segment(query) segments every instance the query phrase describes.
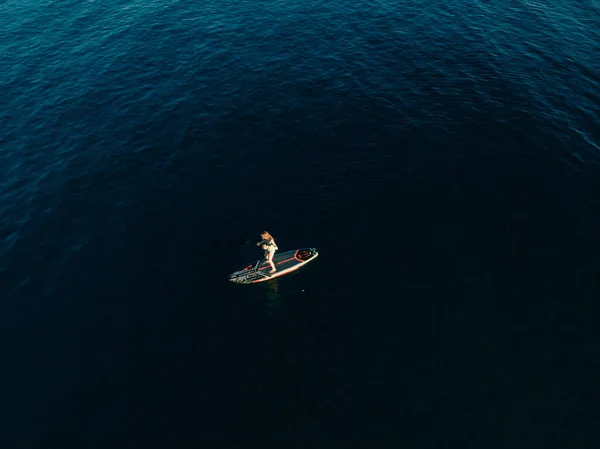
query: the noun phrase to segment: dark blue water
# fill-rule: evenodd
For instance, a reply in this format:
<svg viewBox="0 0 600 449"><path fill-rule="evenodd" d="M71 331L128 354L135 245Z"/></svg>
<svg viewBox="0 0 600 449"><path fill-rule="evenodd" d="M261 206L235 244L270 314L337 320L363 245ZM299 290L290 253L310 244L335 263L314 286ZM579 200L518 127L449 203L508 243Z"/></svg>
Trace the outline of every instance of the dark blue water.
<svg viewBox="0 0 600 449"><path fill-rule="evenodd" d="M264 1L180 2L7 0L0 3L0 441L3 448L289 448L592 447L594 391L598 381L598 315L600 230L600 4L596 0L560 1ZM298 272L260 286L228 285L226 276L241 264L262 256L254 244L265 229L273 234L281 250L316 246L321 257Z"/></svg>

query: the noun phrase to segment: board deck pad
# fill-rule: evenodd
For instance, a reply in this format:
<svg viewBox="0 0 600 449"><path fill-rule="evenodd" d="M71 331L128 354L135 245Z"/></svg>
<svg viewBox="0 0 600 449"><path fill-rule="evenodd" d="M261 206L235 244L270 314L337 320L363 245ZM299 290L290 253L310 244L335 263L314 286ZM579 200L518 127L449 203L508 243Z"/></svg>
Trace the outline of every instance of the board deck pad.
<svg viewBox="0 0 600 449"><path fill-rule="evenodd" d="M269 272L271 268L264 258L252 262L237 270L229 276L229 280L234 283L245 284L261 282L281 276L294 271L313 260L319 255L315 248L301 248L303 249L292 250L275 254L273 261L277 271L271 274Z"/></svg>

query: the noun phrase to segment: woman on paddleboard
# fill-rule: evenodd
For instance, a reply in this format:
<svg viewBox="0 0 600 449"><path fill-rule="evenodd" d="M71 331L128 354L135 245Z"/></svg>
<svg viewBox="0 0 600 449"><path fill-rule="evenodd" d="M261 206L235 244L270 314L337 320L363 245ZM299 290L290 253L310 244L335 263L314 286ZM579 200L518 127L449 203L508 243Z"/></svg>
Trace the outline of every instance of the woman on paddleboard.
<svg viewBox="0 0 600 449"><path fill-rule="evenodd" d="M272 267L270 273L274 273L276 270L275 265L273 262L273 257L275 252L278 248L272 236L265 230L261 235L263 240L257 243L257 246L261 246L265 251L265 258L267 262Z"/></svg>

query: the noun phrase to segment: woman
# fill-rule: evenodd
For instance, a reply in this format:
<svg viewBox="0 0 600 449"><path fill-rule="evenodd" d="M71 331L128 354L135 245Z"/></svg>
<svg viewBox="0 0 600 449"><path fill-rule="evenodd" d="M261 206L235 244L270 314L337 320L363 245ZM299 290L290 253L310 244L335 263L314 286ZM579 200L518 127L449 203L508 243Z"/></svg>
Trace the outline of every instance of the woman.
<svg viewBox="0 0 600 449"><path fill-rule="evenodd" d="M263 240L257 243L257 246L261 246L265 251L265 257L267 262L272 268L269 273L274 273L276 270L275 265L273 262L273 257L275 252L278 248L272 236L265 230L261 235Z"/></svg>

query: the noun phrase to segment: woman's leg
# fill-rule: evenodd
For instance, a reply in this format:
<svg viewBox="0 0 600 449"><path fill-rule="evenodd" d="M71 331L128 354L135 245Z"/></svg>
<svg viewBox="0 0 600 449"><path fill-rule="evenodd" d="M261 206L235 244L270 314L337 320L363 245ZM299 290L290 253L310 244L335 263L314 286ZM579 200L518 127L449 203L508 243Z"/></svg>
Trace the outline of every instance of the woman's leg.
<svg viewBox="0 0 600 449"><path fill-rule="evenodd" d="M271 268L271 273L275 272L276 270L275 265L273 262L273 260L274 252L269 251L268 254L267 262L268 262L272 269Z"/></svg>

